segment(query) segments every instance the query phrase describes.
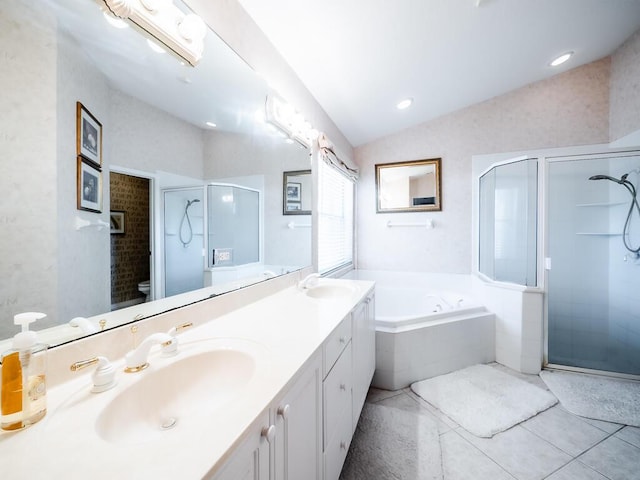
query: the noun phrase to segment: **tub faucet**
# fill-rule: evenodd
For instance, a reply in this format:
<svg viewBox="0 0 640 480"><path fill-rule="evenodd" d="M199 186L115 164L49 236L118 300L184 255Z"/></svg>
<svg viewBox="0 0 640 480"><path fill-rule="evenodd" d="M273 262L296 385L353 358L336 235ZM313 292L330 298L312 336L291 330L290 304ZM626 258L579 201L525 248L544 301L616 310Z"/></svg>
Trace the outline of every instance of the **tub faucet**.
<svg viewBox="0 0 640 480"><path fill-rule="evenodd" d="M299 282L298 283L298 288L301 290L307 289L314 286L318 283L320 277L320 273L314 273L307 275L304 279Z"/></svg>
<svg viewBox="0 0 640 480"><path fill-rule="evenodd" d="M176 348L172 348L176 341L175 337L167 333L154 333L146 338L137 348L128 352L125 356L125 372L130 373L138 372L150 366L147 360L149 353L152 347L157 344L160 344L163 350L171 353L168 354L174 354Z"/></svg>

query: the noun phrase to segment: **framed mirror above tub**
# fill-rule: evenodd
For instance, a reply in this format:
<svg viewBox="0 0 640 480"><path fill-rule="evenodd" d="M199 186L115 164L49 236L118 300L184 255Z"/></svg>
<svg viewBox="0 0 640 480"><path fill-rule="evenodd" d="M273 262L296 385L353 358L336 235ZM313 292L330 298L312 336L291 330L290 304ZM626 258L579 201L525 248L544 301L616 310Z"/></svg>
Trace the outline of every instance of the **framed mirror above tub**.
<svg viewBox="0 0 640 480"><path fill-rule="evenodd" d="M375 164L376 183L377 213L411 212L428 211L441 211L441 158L430 159L382 164Z"/></svg>
<svg viewBox="0 0 640 480"><path fill-rule="evenodd" d="M0 319L0 343L19 331L10 318L23 311L42 311L48 315L36 327L43 342L56 345L185 305L217 295L311 265L311 230L287 228L290 221L281 211L282 171L299 171L309 166L309 149L287 142L255 114L263 110L269 90L265 80L258 75L210 29L206 32L203 57L195 68L182 63L173 55L152 51L145 36L120 21L113 26L100 8L102 1L50 0L35 3L28 0L3 0L0 12L0 85L4 115L0 119L0 149L10 161L0 178L0 188L6 196L0 207ZM208 252L203 251L203 226L207 217L207 184L229 184L260 191L258 255L238 265L225 265L225 281L208 286ZM102 123L102 173L104 183L101 213L76 209L76 102L86 107ZM116 236L110 233L110 210L126 211L126 229ZM193 266L186 277L168 278L167 261ZM174 217L164 216L173 206L164 202L164 191L179 191ZM179 282L181 294L171 296L172 281ZM167 246L175 247L176 256L166 260ZM182 12L190 11L180 0L172 1ZM149 242L134 241L134 233ZM89 322L71 320L84 316Z"/></svg>
<svg viewBox="0 0 640 480"><path fill-rule="evenodd" d="M311 170L300 170L298 171L285 171L283 175L283 215L310 215L312 206L312 179Z"/></svg>

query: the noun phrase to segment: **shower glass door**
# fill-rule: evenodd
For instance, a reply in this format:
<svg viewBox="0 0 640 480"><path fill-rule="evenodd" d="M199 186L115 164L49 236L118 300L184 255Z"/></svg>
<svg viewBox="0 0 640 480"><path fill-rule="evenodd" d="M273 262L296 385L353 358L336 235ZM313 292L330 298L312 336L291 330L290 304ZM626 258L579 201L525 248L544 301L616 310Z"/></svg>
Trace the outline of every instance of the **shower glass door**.
<svg viewBox="0 0 640 480"><path fill-rule="evenodd" d="M548 234L547 311L548 363L623 374L640 375L640 261L637 254L630 251L625 244L633 249L640 247L640 214L634 205L626 230L625 225L633 200L632 192L638 185L640 169L640 155L601 156L582 159L556 159L548 163L548 195L547 220ZM627 173L627 187L620 179Z"/></svg>
<svg viewBox="0 0 640 480"><path fill-rule="evenodd" d="M166 297L202 288L204 284L203 274L204 268L204 193L203 187L163 190L164 244L164 290Z"/></svg>

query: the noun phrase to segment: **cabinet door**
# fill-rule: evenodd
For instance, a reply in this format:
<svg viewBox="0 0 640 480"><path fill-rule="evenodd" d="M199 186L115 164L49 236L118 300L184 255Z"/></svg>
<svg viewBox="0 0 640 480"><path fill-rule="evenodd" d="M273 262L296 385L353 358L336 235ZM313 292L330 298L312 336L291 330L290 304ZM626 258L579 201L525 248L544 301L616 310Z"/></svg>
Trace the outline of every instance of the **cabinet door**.
<svg viewBox="0 0 640 480"><path fill-rule="evenodd" d="M322 476L322 399L321 383L322 367L321 355L316 354L311 362L297 378L281 399L277 401L272 411L272 421L276 426L275 455L275 479L280 480L320 480Z"/></svg>
<svg viewBox="0 0 640 480"><path fill-rule="evenodd" d="M353 430L355 430L373 375L375 368L375 332L374 315L375 305L373 292L352 311L352 318L353 332L352 336L353 354Z"/></svg>
<svg viewBox="0 0 640 480"><path fill-rule="evenodd" d="M271 456L270 439L273 444L273 435L275 431L275 426L269 431L269 414L264 414L259 422L257 423L258 427L253 428L246 439L235 449L231 457L216 474L205 477L206 478L216 480L270 480L270 472Z"/></svg>

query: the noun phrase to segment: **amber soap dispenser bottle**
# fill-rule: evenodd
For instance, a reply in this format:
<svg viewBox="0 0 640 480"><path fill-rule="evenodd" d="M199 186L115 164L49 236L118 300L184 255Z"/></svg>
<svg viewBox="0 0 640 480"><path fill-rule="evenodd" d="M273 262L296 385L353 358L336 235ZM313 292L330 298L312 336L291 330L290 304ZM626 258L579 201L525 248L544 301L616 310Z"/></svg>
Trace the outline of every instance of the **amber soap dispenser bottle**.
<svg viewBox="0 0 640 480"><path fill-rule="evenodd" d="M22 326L22 331L13 338L12 348L2 354L2 369L0 398L0 427L4 430L17 430L37 422L46 415L46 352L48 345L38 343L36 332L29 331L29 324L45 317L45 313L27 312L14 316L14 324Z"/></svg>

